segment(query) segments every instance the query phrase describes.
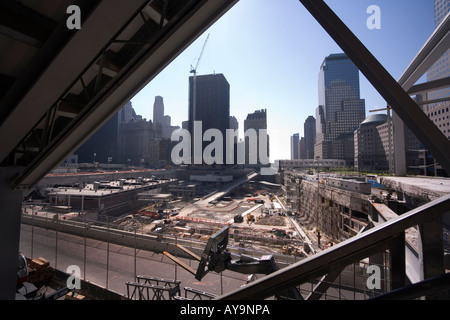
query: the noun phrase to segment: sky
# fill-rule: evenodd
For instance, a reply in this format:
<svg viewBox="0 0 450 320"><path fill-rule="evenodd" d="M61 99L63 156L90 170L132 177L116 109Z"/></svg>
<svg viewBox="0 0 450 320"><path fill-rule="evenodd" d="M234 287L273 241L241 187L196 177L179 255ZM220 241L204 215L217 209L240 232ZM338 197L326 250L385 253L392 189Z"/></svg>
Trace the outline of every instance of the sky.
<svg viewBox="0 0 450 320"><path fill-rule="evenodd" d="M147 119L152 119L155 96L162 96L164 100L165 114L171 116L172 125L179 125L188 118L188 83L191 67L195 65L209 34L197 71L197 75L223 73L230 85L230 114L238 119L241 132L248 113L261 109L267 109L271 161L290 158L290 138L295 132L303 136L303 125L309 114L314 116L318 103L318 74L324 58L330 54L343 52L298 0L241 0L208 29L131 100L135 112ZM397 81L435 29L433 0L326 0L325 1ZM386 107L386 102L360 72L361 97L366 103L366 115L374 114L368 111ZM368 29L367 22L374 13L366 11L371 4L380 8L380 29Z"/></svg>

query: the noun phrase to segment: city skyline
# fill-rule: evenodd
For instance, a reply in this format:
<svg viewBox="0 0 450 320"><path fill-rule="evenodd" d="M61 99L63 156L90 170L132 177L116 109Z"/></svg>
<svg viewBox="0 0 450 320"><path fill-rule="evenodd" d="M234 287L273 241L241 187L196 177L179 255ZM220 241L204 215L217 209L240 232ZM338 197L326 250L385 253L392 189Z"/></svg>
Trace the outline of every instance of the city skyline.
<svg viewBox="0 0 450 320"><path fill-rule="evenodd" d="M279 143L271 143L271 160L290 158L289 136L298 132L303 136L303 123L309 115L314 115L318 104L318 75L324 56L343 52L297 0L285 0L281 5L267 0L248 0L239 2L192 44L131 100L137 112L147 118L151 118L153 97L159 95L164 96L167 113L173 115L172 122L177 125L188 119L188 80L191 67L199 56L207 35L210 35L198 68L198 74L224 73L230 85L230 113L242 124L247 114L258 109L268 109L268 130L273 139L279 135ZM361 40L394 78L398 79L434 30L433 2L423 1L349 1L325 1ZM366 117L370 110L384 108L386 104L382 98L365 78L361 76L361 98L366 99ZM372 4L379 5L381 12L381 30L368 29L366 23L370 15L366 10ZM247 14L252 11L252 23L248 23Z"/></svg>

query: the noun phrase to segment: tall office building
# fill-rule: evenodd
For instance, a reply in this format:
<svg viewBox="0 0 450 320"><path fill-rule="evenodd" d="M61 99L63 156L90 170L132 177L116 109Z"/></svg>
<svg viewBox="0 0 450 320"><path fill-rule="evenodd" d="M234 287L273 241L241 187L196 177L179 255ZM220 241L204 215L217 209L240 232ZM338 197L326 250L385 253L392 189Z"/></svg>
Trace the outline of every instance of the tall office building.
<svg viewBox="0 0 450 320"><path fill-rule="evenodd" d="M170 139L173 131L179 127L171 125L171 117L164 114L164 104L163 97L159 96L156 96L153 108L153 130L158 131L159 133L158 138L166 139Z"/></svg>
<svg viewBox="0 0 450 320"><path fill-rule="evenodd" d="M304 127L304 155L305 159L314 159L314 147L316 135L316 119L312 116L307 116L309 117L305 120Z"/></svg>
<svg viewBox="0 0 450 320"><path fill-rule="evenodd" d="M342 159L346 161L348 166L353 166L354 160L354 132L365 118L365 101L360 99L359 78L359 71L350 59L344 54L332 54L325 58L321 66L319 74L319 106L316 110L316 137L314 151L314 157L322 159Z"/></svg>
<svg viewBox="0 0 450 320"><path fill-rule="evenodd" d="M248 164L265 165L265 158L270 156L269 147L269 139L268 135L265 136L266 142L263 146L264 141L261 141L260 138L262 136L260 130L263 129L267 130L267 109L260 109L262 110L257 110L253 113L247 115L247 117L244 121L244 133L247 134L253 131L252 128L256 133L256 140L254 137L253 141L250 136L245 136L245 163ZM259 151L265 150L264 155ZM254 157L256 157L256 162L254 158Z"/></svg>
<svg viewBox="0 0 450 320"><path fill-rule="evenodd" d="M133 121L126 123L122 123L119 128L118 152L119 162L131 165L148 165L152 156L152 151L151 144L153 140L159 139L157 130L155 130L153 122L143 119L138 121Z"/></svg>
<svg viewBox="0 0 450 320"><path fill-rule="evenodd" d="M192 151L195 156L194 141L200 137L194 137L194 121L200 121L202 128L201 136L203 137L206 130L211 129L218 129L222 134L224 140L226 136L226 131L229 127L230 107L230 85L223 74L213 74L209 75L204 75L196 76L195 85L196 91L194 96L194 76L189 77L189 131L191 135L193 147ZM226 145L224 141L223 157L222 162L226 163L225 154L225 149ZM205 148L211 142L203 142L202 153ZM193 155L193 160L196 160Z"/></svg>
<svg viewBox="0 0 450 320"><path fill-rule="evenodd" d="M303 137L301 137L298 144L298 150L299 152L298 159L309 159L307 158L306 147L305 138Z"/></svg>
<svg viewBox="0 0 450 320"><path fill-rule="evenodd" d="M291 158L291 160L299 159L299 146L300 138L299 133L296 133L290 137Z"/></svg>
<svg viewBox="0 0 450 320"><path fill-rule="evenodd" d="M164 106L163 97L159 96L156 96L155 99L153 109L153 123L156 124L161 124L161 126L164 122Z"/></svg>
<svg viewBox="0 0 450 320"><path fill-rule="evenodd" d="M239 124L237 118L234 116L230 116L229 121L229 129L238 130L239 128Z"/></svg>

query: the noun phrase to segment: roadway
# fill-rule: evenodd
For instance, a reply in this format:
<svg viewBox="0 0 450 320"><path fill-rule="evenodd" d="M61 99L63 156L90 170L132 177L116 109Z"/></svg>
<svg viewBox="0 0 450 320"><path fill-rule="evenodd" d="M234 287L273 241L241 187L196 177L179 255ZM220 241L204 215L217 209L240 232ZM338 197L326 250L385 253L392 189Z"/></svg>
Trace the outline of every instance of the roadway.
<svg viewBox="0 0 450 320"><path fill-rule="evenodd" d="M120 294L126 296L126 281L134 281L135 274L181 281L182 294L184 294L183 287L190 287L217 295L229 292L240 287L246 279L245 275L225 270L222 275L211 273L207 274L201 282L196 280L194 276L163 255L151 251L139 250L129 247L63 233L27 225L21 225L20 252L26 256L34 258L43 257L50 262L51 266L65 272L69 266L75 265L81 268L81 278ZM180 259L195 269L198 263L185 259Z"/></svg>
<svg viewBox="0 0 450 320"><path fill-rule="evenodd" d="M203 198L189 205L188 205L181 209L180 214L182 216L186 216L196 210L205 208L211 201L215 201L229 194L230 192L259 175L259 173L253 172L243 177L224 186L219 190L209 195L205 198Z"/></svg>
<svg viewBox="0 0 450 320"><path fill-rule="evenodd" d="M234 190L243 184L251 180L257 176L259 175L259 173L253 172L225 186L216 192L212 194L206 198L201 200L200 201L207 204L211 201L218 200L227 195L232 191Z"/></svg>

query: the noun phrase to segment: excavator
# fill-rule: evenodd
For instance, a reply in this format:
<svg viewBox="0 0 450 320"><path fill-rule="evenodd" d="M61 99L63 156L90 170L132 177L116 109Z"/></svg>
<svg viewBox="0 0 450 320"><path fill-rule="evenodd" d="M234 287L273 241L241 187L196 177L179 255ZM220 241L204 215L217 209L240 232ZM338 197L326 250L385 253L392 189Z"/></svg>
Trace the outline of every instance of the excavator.
<svg viewBox="0 0 450 320"><path fill-rule="evenodd" d="M258 258L247 255L240 255L238 260L233 260L230 253L227 249L229 234L229 226L225 226L210 237L204 250L200 257L181 245L176 245L182 250L189 255L195 260L200 261L197 270L189 266L182 261L167 252L163 252L166 256L194 275L197 280L201 281L206 274L211 271L219 273L225 270L233 271L244 274L270 274L280 269L272 255L266 255ZM292 288L288 290L274 295L279 300L304 300L297 288Z"/></svg>

